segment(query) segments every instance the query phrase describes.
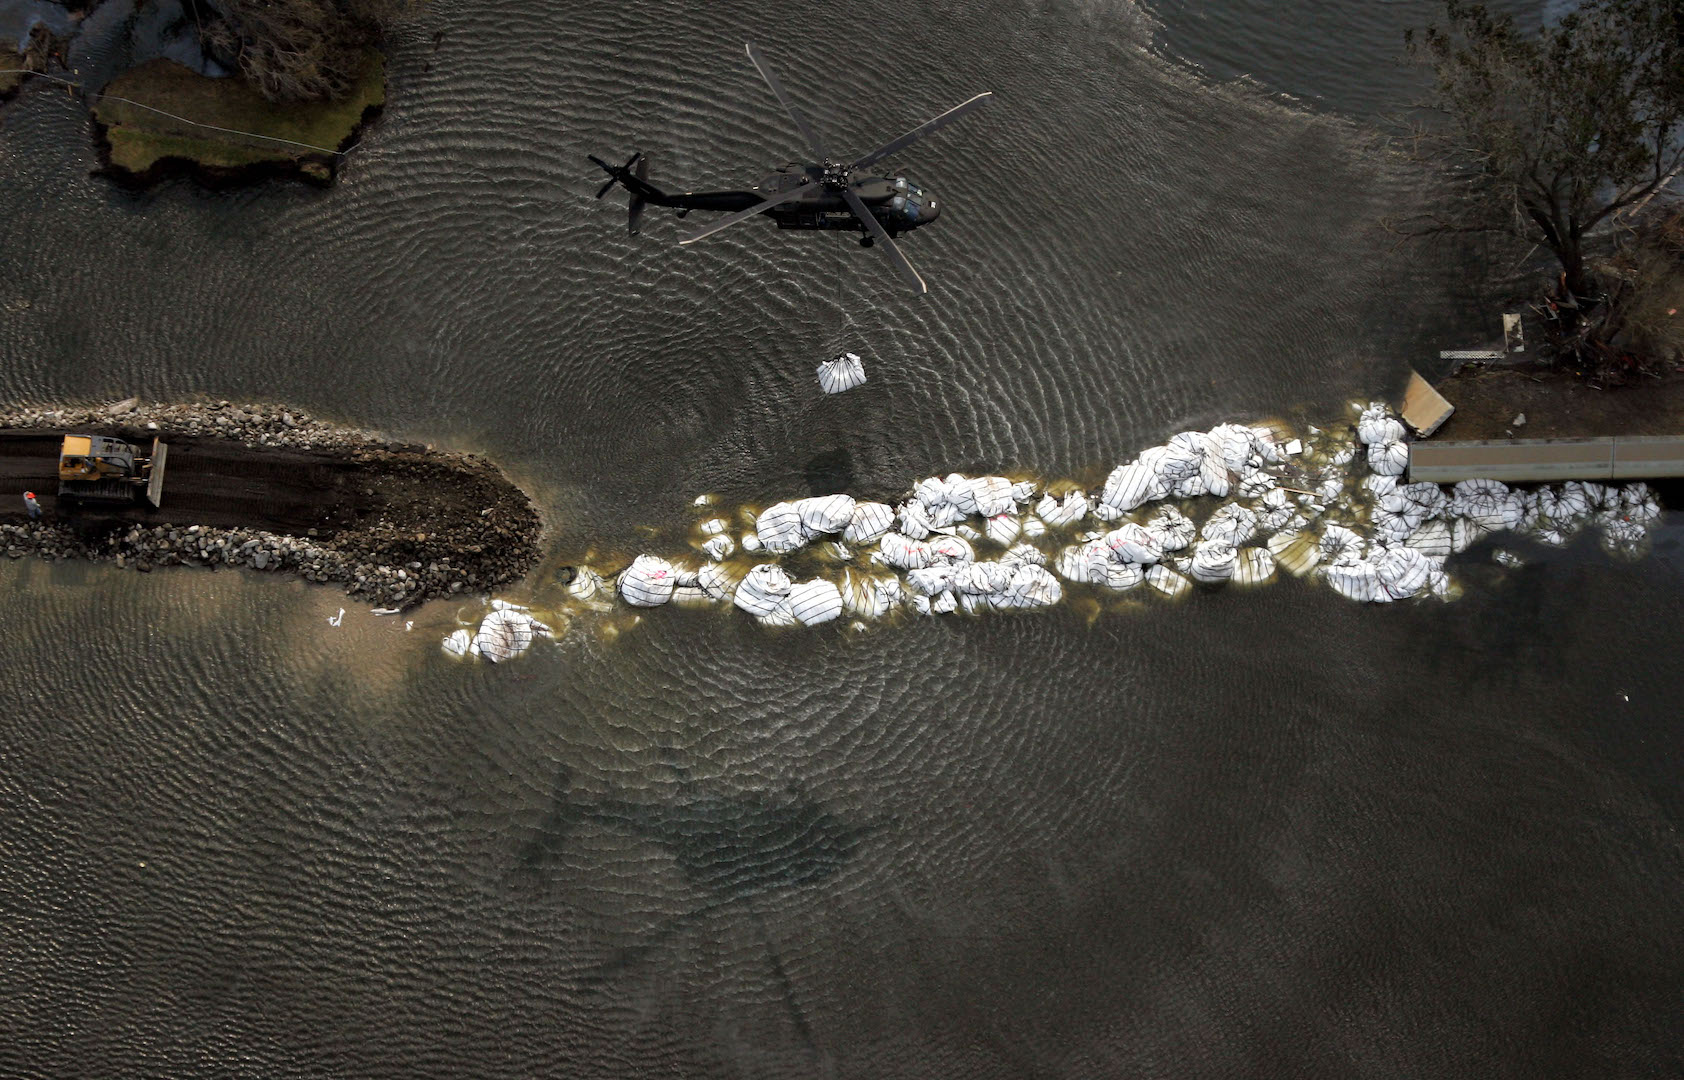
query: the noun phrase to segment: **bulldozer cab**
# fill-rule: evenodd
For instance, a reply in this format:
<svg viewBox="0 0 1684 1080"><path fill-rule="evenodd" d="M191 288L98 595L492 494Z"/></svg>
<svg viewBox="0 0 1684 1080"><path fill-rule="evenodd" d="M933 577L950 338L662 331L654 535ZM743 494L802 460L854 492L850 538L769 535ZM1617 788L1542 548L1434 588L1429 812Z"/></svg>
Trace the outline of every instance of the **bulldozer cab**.
<svg viewBox="0 0 1684 1080"><path fill-rule="evenodd" d="M134 447L123 441L102 436L67 435L63 440L59 465L59 480L84 481L131 478L136 475Z"/></svg>
<svg viewBox="0 0 1684 1080"><path fill-rule="evenodd" d="M150 457L139 456L136 447L119 439L94 435L66 435L62 440L59 464L59 495L60 499L123 502L132 502L141 497L155 508L160 506L168 447L159 439L154 438Z"/></svg>

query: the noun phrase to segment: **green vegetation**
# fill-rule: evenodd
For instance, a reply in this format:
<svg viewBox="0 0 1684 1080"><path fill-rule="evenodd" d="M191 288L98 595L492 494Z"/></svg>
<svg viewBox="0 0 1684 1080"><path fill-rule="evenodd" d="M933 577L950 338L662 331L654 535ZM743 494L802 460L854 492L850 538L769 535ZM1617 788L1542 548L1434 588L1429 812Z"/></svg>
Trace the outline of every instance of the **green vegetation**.
<svg viewBox="0 0 1684 1080"><path fill-rule="evenodd" d="M1642 256L1622 248L1620 226L1653 198L1664 198L1684 162L1684 5L1675 0L1583 0L1577 9L1528 33L1507 16L1492 15L1482 4L1445 0L1446 25L1408 38L1410 54L1435 73L1432 104L1445 123L1414 133L1422 157L1442 167L1455 201L1443 209L1399 225L1408 233L1496 231L1549 250L1560 264L1540 308L1558 360L1587 374L1638 368L1649 358L1637 356L1629 303L1664 311L1678 303L1629 277L1640 265L1664 274L1667 292L1677 276L1668 242L1651 232Z"/></svg>
<svg viewBox="0 0 1684 1080"><path fill-rule="evenodd" d="M142 177L167 160L190 163L212 177L268 165L294 169L310 179L325 181L332 175L334 156L308 147L342 148L355 133L367 110L384 104L384 58L369 48L348 94L331 101L277 104L244 79L205 77L169 60L153 60L114 78L92 111L108 142L112 170ZM189 123L115 99L128 98L195 122ZM200 124L231 130L213 130Z"/></svg>

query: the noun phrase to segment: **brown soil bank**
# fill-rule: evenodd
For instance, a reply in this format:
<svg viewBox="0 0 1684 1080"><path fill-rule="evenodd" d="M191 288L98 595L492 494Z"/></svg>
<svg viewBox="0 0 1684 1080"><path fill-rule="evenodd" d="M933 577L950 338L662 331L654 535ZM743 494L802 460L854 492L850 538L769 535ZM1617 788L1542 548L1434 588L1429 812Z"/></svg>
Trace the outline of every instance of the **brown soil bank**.
<svg viewBox="0 0 1684 1080"><path fill-rule="evenodd" d="M274 406L203 405L143 407L133 400L98 409L27 411L0 418L0 543L9 556L104 558L143 570L171 564L228 565L294 572L312 580L342 582L350 593L375 603L405 605L454 592L491 589L523 577L537 559L540 522L530 500L486 459L382 440L371 433L341 429ZM57 505L56 465L60 437L68 432L115 435L141 445L160 435L171 446L161 505ZM35 491L44 511L41 521L29 522L21 496L26 489Z"/></svg>
<svg viewBox="0 0 1684 1080"><path fill-rule="evenodd" d="M1435 440L1480 440L1672 435L1684 434L1684 371L1672 371L1663 377L1605 389L1596 388L1577 377L1540 368L1468 366L1435 387L1456 409L1450 418L1433 436ZM1512 421L1522 413L1526 421L1518 427Z"/></svg>

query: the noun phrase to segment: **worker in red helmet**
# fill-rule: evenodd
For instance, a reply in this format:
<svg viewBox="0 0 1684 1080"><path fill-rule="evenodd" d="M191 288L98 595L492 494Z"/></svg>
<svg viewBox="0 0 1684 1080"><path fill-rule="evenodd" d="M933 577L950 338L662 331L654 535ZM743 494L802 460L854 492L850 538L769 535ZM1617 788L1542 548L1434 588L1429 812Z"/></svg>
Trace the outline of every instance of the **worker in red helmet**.
<svg viewBox="0 0 1684 1080"><path fill-rule="evenodd" d="M28 515L31 520L36 520L40 518L42 513L41 508L33 491L26 491L23 496Z"/></svg>

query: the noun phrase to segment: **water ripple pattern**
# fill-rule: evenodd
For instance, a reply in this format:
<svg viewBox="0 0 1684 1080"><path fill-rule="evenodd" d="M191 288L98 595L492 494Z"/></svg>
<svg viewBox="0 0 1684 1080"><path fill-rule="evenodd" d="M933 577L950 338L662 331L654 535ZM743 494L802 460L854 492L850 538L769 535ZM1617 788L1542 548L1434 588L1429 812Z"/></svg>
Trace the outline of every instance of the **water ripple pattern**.
<svg viewBox="0 0 1684 1080"><path fill-rule="evenodd" d="M1365 608L1318 589L1224 591L1160 619L1008 618L890 624L871 634L770 634L745 619L644 618L634 632L561 635L550 663L461 666L433 647L475 604L378 620L301 581L0 559L0 935L0 1076L538 1077L1675 1075L1680 921L1679 672L1654 646L1684 637L1677 524L1663 524L1642 564L1570 548L1469 588L1461 603ZM1349 41L1301 40L1329 4L1225 5L1223 37L1271 59L1274 90L1339 84L1312 110L1242 85L1212 85L1154 52L1154 27L1127 0L863 0L849 5L437 2L393 40L389 105L329 191L273 183L213 194L180 180L133 194L97 178L83 102L33 87L0 111L0 394L8 403L206 397L295 402L313 414L491 455L540 501L557 548L607 567L688 528L697 491L734 506L837 490L883 499L929 471L1067 474L1230 416L1326 417L1352 397L1387 397L1404 363L1485 332L1457 250L1393 250L1373 223L1403 200L1430 197L1339 108L1340 92L1372 104L1362 72L1387 63L1419 4L1353 5L1331 25L1376 28ZM933 292L906 296L875 252L753 221L689 249L660 212L632 239L584 155L648 154L656 182L696 188L747 185L798 153L797 138L742 54L752 39L834 145L862 151L984 88L991 108L890 162L938 194L944 215L904 245ZM812 365L846 347L866 358L871 383L833 398L816 391Z"/></svg>

